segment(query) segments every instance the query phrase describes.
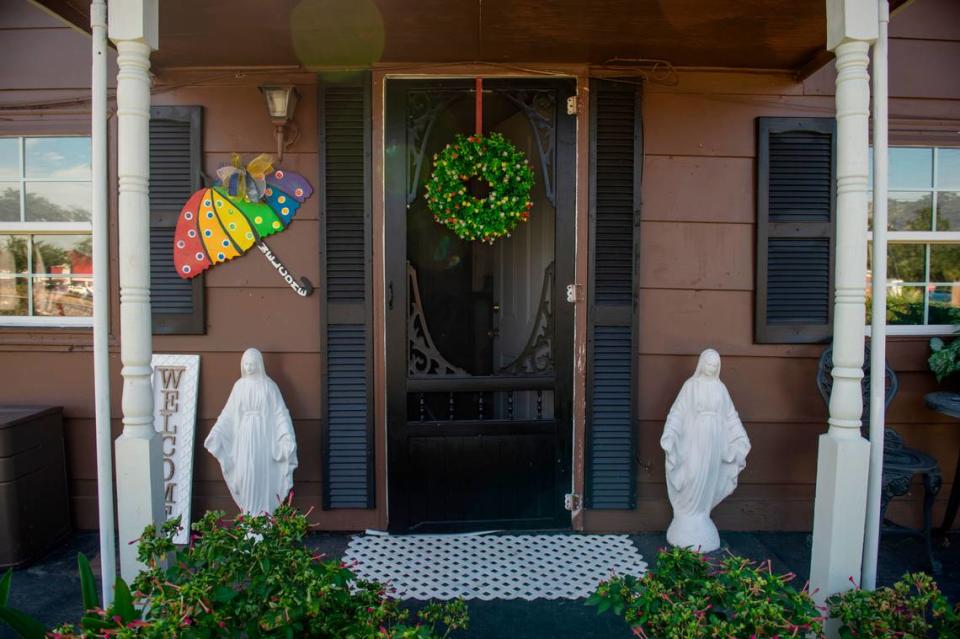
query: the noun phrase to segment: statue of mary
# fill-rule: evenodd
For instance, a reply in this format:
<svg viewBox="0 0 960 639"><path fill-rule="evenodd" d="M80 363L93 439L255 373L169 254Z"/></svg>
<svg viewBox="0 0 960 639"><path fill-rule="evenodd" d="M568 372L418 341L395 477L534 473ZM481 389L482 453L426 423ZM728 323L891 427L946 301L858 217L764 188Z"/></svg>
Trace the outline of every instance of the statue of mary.
<svg viewBox="0 0 960 639"><path fill-rule="evenodd" d="M726 388L719 378L721 363L719 353L711 348L701 352L695 374L685 382L669 412L660 444L666 454L666 475L668 494L675 514L667 532L668 543L680 547L690 547L701 552L710 552L720 547L719 532L709 516L712 509L733 492L750 448L749 440Z"/></svg>
<svg viewBox="0 0 960 639"><path fill-rule="evenodd" d="M291 419L277 385L266 375L262 355L257 349L251 348L245 351L241 360L241 378L235 383L225 406L204 444L205 448L219 460L224 477L234 501L243 512L251 514L272 513L291 490L293 471L297 466L296 443Z"/></svg>

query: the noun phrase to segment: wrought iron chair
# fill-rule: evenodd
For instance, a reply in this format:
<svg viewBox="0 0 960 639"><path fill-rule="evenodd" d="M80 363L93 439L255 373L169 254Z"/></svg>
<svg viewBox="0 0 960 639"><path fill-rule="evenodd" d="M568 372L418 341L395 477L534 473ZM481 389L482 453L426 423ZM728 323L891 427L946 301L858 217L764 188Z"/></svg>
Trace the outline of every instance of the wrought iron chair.
<svg viewBox="0 0 960 639"><path fill-rule="evenodd" d="M905 446L900 435L894 429L887 427L884 432L884 444L880 517L886 531L897 530L915 533L924 539L928 560L933 573L940 573L941 564L933 555L932 528L932 506L941 486L941 472L937 459L918 450ZM884 517L891 498L908 494L915 475L921 475L924 488L923 515L923 528L918 530L904 527L889 521ZM818 389L824 401L828 405L833 382L832 371L832 345L822 353L819 359L817 378ZM862 388L863 406L862 429L866 438L869 430L870 364L870 349L865 347ZM889 407L899 388L897 376L890 366L886 365L885 407Z"/></svg>

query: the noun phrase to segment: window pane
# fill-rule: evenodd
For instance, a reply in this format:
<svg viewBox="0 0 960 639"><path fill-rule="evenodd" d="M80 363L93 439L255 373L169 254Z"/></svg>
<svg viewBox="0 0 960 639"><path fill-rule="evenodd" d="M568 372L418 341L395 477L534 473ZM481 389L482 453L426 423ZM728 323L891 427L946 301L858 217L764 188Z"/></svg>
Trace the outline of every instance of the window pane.
<svg viewBox="0 0 960 639"><path fill-rule="evenodd" d="M930 262L930 281L940 283L951 283L955 282L960 283L960 245L939 245L935 244L931 245Z"/></svg>
<svg viewBox="0 0 960 639"><path fill-rule="evenodd" d="M19 156L19 144L17 138L0 138L0 179L20 179Z"/></svg>
<svg viewBox="0 0 960 639"><path fill-rule="evenodd" d="M923 324L923 300L925 287L915 286L890 285L887 294L887 323L893 325L916 325ZM868 307L867 321L869 322L870 316Z"/></svg>
<svg viewBox="0 0 960 639"><path fill-rule="evenodd" d="M28 236L22 235L0 235L0 275L19 274L26 274L28 271L27 253L28 249Z"/></svg>
<svg viewBox="0 0 960 639"><path fill-rule="evenodd" d="M61 317L76 316L92 316L93 305L92 286L92 278L62 277L35 277L33 283L34 305L34 315L41 316L57 316Z"/></svg>
<svg viewBox="0 0 960 639"><path fill-rule="evenodd" d="M91 220L91 183L56 183L33 182L26 185L25 221L74 222L86 222Z"/></svg>
<svg viewBox="0 0 960 639"><path fill-rule="evenodd" d="M932 194L928 192L898 192L890 194L888 200L888 229L892 231L932 231Z"/></svg>
<svg viewBox="0 0 960 639"><path fill-rule="evenodd" d="M929 295L928 324L952 324L960 319L960 287L956 286L939 286L930 288Z"/></svg>
<svg viewBox="0 0 960 639"><path fill-rule="evenodd" d="M21 221L20 212L20 182L0 182L0 222L17 222Z"/></svg>
<svg viewBox="0 0 960 639"><path fill-rule="evenodd" d="M920 189L932 187L932 148L906 148L889 148L889 187L893 189Z"/></svg>
<svg viewBox="0 0 960 639"><path fill-rule="evenodd" d="M937 230L960 230L960 192L952 192L949 191L937 193Z"/></svg>
<svg viewBox="0 0 960 639"><path fill-rule="evenodd" d="M887 282L894 280L901 282L925 282L925 245L919 244L888 244Z"/></svg>
<svg viewBox="0 0 960 639"><path fill-rule="evenodd" d="M0 316L25 316L29 313L28 300L28 282L26 277L6 277L0 276Z"/></svg>
<svg viewBox="0 0 960 639"><path fill-rule="evenodd" d="M937 149L937 187L941 189L946 188L953 188L960 189L960 149Z"/></svg>
<svg viewBox="0 0 960 639"><path fill-rule="evenodd" d="M62 275L92 275L92 239L90 235L35 235L33 241L33 274Z"/></svg>
<svg viewBox="0 0 960 639"><path fill-rule="evenodd" d="M26 138L25 143L25 177L33 177L57 179L91 179L91 150L90 139L85 137L73 137L51 138Z"/></svg>

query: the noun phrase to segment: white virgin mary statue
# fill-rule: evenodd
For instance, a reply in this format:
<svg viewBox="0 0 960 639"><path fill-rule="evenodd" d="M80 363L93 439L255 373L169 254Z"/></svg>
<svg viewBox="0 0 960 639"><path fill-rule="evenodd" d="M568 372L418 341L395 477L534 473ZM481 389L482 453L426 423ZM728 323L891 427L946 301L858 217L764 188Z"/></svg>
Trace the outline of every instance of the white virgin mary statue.
<svg viewBox="0 0 960 639"><path fill-rule="evenodd" d="M667 532L667 541L674 546L688 547L701 552L710 552L720 547L719 532L710 517L711 510L736 489L738 475L744 469L750 445L747 435L726 388L719 378L721 362L717 351L708 348L702 352L694 375L685 382L669 412L660 444L666 455L666 476L668 493L674 515Z"/></svg>
<svg viewBox="0 0 960 639"><path fill-rule="evenodd" d="M256 348L245 350L241 360L241 378L235 383L225 406L204 444L205 448L219 461L224 477L234 501L244 513L258 515L264 513L271 514L292 489L294 470L297 466L296 443L291 418L277 385L266 375L262 355Z"/></svg>

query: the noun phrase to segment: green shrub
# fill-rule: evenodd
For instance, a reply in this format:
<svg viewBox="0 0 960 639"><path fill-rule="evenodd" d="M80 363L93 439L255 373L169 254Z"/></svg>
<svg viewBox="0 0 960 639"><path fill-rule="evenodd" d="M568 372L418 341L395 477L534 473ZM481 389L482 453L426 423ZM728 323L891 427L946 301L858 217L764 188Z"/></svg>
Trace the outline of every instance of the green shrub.
<svg viewBox="0 0 960 639"><path fill-rule="evenodd" d="M895 637L903 639L918 639L932 637L943 639L960 637L960 604L952 608L931 577L923 573L905 574L893 587L886 587L871 591L856 589L828 598L829 615L840 620L840 639L884 637Z"/></svg>
<svg viewBox="0 0 960 639"><path fill-rule="evenodd" d="M302 544L308 528L307 518L285 503L271 516L239 516L228 526L222 521L223 513L211 511L193 526L195 534L189 547L180 550L171 542L180 522L170 521L158 529L148 525L139 541L139 559L146 567L129 588L119 579L114 603L109 610L99 609L89 567L80 562L85 615L79 626L66 624L52 631L56 637L176 638L197 639L220 637L258 638L379 639L439 639L468 626L467 608L461 599L447 604L431 603L417 613L416 620L408 623L409 613L388 597L384 585L358 579L343 563L322 560ZM0 614L2 621L24 621L22 627L13 626L22 637L35 638L38 624L15 610L13 615ZM0 584L0 594L9 589L9 575ZM0 605L0 612L11 610Z"/></svg>
<svg viewBox="0 0 960 639"><path fill-rule="evenodd" d="M631 576L615 577L600 584L586 604L597 607L598 614L607 611L623 617L639 637L661 639L691 639L711 637L746 639L819 635L822 627L821 617L806 590L798 591L790 585L794 575L774 575L768 562L757 567L749 560L734 555L716 562L691 550L674 548L660 551L654 568L639 579Z"/></svg>

